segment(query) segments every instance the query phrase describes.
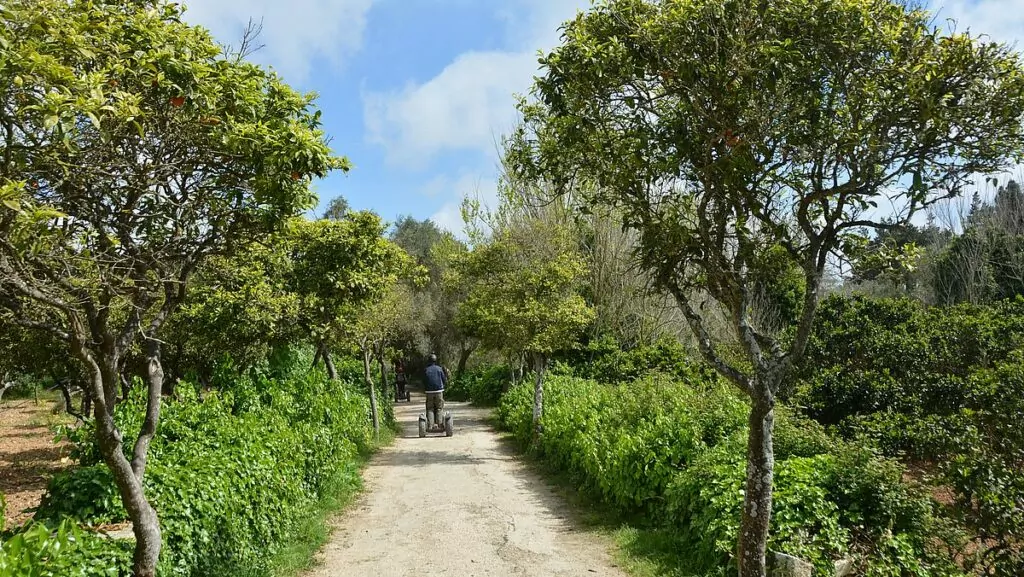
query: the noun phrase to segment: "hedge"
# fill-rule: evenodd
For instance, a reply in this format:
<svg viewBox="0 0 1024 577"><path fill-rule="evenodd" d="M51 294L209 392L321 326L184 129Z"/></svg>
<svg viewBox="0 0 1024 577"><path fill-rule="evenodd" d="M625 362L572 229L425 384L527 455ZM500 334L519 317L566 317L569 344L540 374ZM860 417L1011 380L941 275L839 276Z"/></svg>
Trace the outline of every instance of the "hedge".
<svg viewBox="0 0 1024 577"><path fill-rule="evenodd" d="M687 556L707 573L716 573L730 565L739 527L744 475L747 404L716 378L687 384L662 376L650 376L629 384L609 385L572 377L552 376L546 382L543 433L535 444L532 440L532 384L516 385L503 399L498 412L502 425L549 464L565 472L582 489L621 512L650 520L676 535ZM776 495L770 548L813 560L819 575L829 575L835 560L851 554L859 560L860 570L869 575L943 575L952 570L947 558L929 548L929 532L934 523L930 498L902 482L899 466L850 444L834 440L817 424L780 407L776 419Z"/></svg>
<svg viewBox="0 0 1024 577"><path fill-rule="evenodd" d="M266 376L240 377L200 396L197 386L178 384L175 398L164 404L158 436L152 444L145 481L145 492L158 513L163 533L163 545L158 571L163 576L264 575L272 555L287 542L294 528L326 491L360 483L360 457L373 449L368 400L359 385L330 381L320 372L293 373L277 379ZM54 478L35 517L37 522L18 535L8 536L0 553L0 567L16 562L40 572L41 568L23 560L13 548L38 550L49 565L65 567L64 574L89 576L127 574L129 556L118 556L124 545L100 540L85 532L69 533L68 522L88 527L127 520L108 469L100 462L91 428L83 427L71 434L79 466ZM124 402L115 415L123 431L138 431L141 397ZM100 567L91 564L96 556L120 561ZM75 541L80 546L60 546L61 539ZM131 447L134 439L126 438L125 447Z"/></svg>

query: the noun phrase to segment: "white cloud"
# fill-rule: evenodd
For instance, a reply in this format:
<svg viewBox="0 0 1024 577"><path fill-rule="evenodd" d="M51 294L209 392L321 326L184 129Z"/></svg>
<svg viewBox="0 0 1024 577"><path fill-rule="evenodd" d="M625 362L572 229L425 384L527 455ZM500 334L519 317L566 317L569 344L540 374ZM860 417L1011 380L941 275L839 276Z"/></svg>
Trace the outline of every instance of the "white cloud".
<svg viewBox="0 0 1024 577"><path fill-rule="evenodd" d="M467 172L456 178L441 176L434 179L426 186L435 186L450 192L446 195L450 200L444 204L429 218L441 228L450 231L458 237L465 240L465 224L462 218L461 208L462 198L475 198L479 200L483 207L493 209L497 208L498 198L496 181L492 176Z"/></svg>
<svg viewBox="0 0 1024 577"><path fill-rule="evenodd" d="M461 55L438 75L422 85L410 85L401 91L390 93L372 93L364 95L365 117L369 141L386 146L391 162L421 166L441 151L473 149L491 153L496 150L502 134L513 126L515 118L514 93L524 91L536 69L535 58L526 53L486 52L469 52Z"/></svg>
<svg viewBox="0 0 1024 577"><path fill-rule="evenodd" d="M957 31L969 30L973 35L985 34L993 40L1019 46L1019 41L1024 33L1024 0L953 0L944 2L939 0L932 4L938 17L938 24L945 28L949 28L945 20L955 20Z"/></svg>
<svg viewBox="0 0 1024 577"><path fill-rule="evenodd" d="M398 91L364 93L364 112L368 140L386 147L391 162L422 167L436 154L447 151L474 150L493 155L501 138L515 123L514 94L527 92L538 69L537 49L552 47L557 41L559 25L588 3L581 0L518 0L513 4L518 10L503 9L500 13L505 19L511 48L505 51L467 52L458 56L433 78L421 84L411 84Z"/></svg>
<svg viewBox="0 0 1024 577"><path fill-rule="evenodd" d="M251 17L256 23L262 19L263 27L260 42L266 46L254 55L254 59L272 65L291 82L300 82L306 79L316 59L324 59L337 66L360 48L368 11L375 0L191 0L185 2L187 9L185 17L189 22L207 27L219 42L237 46L245 26Z"/></svg>

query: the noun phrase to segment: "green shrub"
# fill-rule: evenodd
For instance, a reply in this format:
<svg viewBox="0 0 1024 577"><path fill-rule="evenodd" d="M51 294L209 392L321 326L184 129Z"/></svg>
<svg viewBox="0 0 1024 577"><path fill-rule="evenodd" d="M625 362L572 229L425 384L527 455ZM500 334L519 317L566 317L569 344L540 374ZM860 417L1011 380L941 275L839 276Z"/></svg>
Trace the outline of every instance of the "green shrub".
<svg viewBox="0 0 1024 577"><path fill-rule="evenodd" d="M872 299L860 296L851 297L831 296L820 305L807 353L797 372L799 382L794 400L814 418L827 425L838 425L848 418L880 412L893 412L912 415L951 414L972 403L971 373L1005 360L1024 343L1024 298L985 306L963 305L927 308L910 299Z"/></svg>
<svg viewBox="0 0 1024 577"><path fill-rule="evenodd" d="M623 349L613 335L605 334L589 341L583 348L565 352L555 358L556 362L563 363L568 370L566 374L610 384L630 382L652 372L664 373L689 382L698 382L715 379L713 371L703 363L694 361L692 356L675 338L663 337L653 344Z"/></svg>
<svg viewBox="0 0 1024 577"><path fill-rule="evenodd" d="M949 545L963 550L959 555L964 566L974 574L1024 574L1024 483L1020 468L1024 458L1024 429L1019 425L1024 414L1024 298L982 306L966 305L926 308L913 301L833 297L823 302L806 359L800 370L801 384L795 398L813 418L836 427L845 437L877 447L882 453L921 464L928 481L952 491L953 503L942 511L948 522L963 529L967 543ZM888 554L906 557L907 541L892 541Z"/></svg>
<svg viewBox="0 0 1024 577"><path fill-rule="evenodd" d="M358 483L358 456L371 450L368 399L355 385L331 381L318 371L305 371L281 381L262 375L237 378L200 398L196 387L178 385L175 400L165 403L158 435L152 444L145 482L146 493L160 517L164 543L159 567L161 575L208 575L237 573L262 574L270 557L342 470L348 483ZM83 462L83 466L55 477L36 517L54 523L66 517L83 524L110 523L127 519L108 471L103 465ZM145 412L129 404L144 402L133 396L116 414L123 431L138 431L137 416ZM77 454L87 457L96 454L88 427L76 433ZM131 447L134 440L126 437L125 447Z"/></svg>
<svg viewBox="0 0 1024 577"><path fill-rule="evenodd" d="M454 401L469 401L482 406L493 406L497 405L503 393L510 384L512 379L511 370L507 365L488 365L488 366L467 370L446 388L445 398Z"/></svg>
<svg viewBox="0 0 1024 577"><path fill-rule="evenodd" d="M30 523L20 529L18 533L6 537L0 536L0 577L127 577L131 557L130 544L123 542L112 542L83 531L70 521L64 521L53 530L42 523Z"/></svg>
<svg viewBox="0 0 1024 577"><path fill-rule="evenodd" d="M743 495L748 405L727 385L716 379L689 384L654 375L629 384L607 385L590 380L555 375L547 379L542 434L534 443L532 436L532 386L526 383L512 388L503 398L497 413L503 426L551 465L565 472L582 488L623 513L640 515L675 533L692 566L711 573L726 566L736 545ZM874 560L861 568L874 574L931 574L946 561L929 553L927 538L933 522L929 498L902 483L899 467L849 443L833 440L822 426L781 406L776 413L776 473L771 548L813 560L820 575L826 575L834 560L852 551Z"/></svg>

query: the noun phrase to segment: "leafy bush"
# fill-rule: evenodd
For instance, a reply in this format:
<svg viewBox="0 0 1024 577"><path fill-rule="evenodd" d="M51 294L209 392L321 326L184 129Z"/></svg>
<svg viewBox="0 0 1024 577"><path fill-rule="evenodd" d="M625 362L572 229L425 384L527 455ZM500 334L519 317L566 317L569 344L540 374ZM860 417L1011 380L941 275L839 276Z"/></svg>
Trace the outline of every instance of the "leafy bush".
<svg viewBox="0 0 1024 577"><path fill-rule="evenodd" d="M467 370L446 389L445 398L454 401L470 401L483 406L494 406L498 404L502 394L510 384L512 378L511 369L506 365L489 365L484 367Z"/></svg>
<svg viewBox="0 0 1024 577"><path fill-rule="evenodd" d="M572 377L552 376L547 380L542 434L532 447L547 462L568 474L580 487L624 513L640 515L675 533L694 566L710 572L726 567L735 548L740 518L745 467L747 404L718 378L689 384L654 375L627 384L609 385ZM777 411L776 491L771 547L812 560L822 575L831 570L834 559L853 552L872 560L862 568L874 575L936 575L947 564L940 554L929 550L928 535L933 522L929 498L903 484L899 467L855 446L831 438L820 425L783 407ZM502 424L524 445L532 442L532 388L528 383L511 388L497 410Z"/></svg>
<svg viewBox="0 0 1024 577"><path fill-rule="evenodd" d="M834 296L825 300L819 308L814 331L804 361L798 369L798 384L794 401L820 422L833 425L853 416L882 412L894 412L913 415L954 413L971 401L970 373L1007 359L1013 351L1024 345L1024 299L983 306L964 305L927 308L910 299L870 299L862 296L848 297Z"/></svg>
<svg viewBox="0 0 1024 577"><path fill-rule="evenodd" d="M692 357L675 338L665 337L650 345L643 345L628 349L622 349L613 335L604 334L588 342L583 348L563 353L554 359L563 363L569 368L568 374L605 383L620 383L633 381L651 372L661 372L685 381L697 382L715 378L712 370L702 363L695 362Z"/></svg>
<svg viewBox="0 0 1024 577"><path fill-rule="evenodd" d="M964 568L976 575L1024 573L1024 483L1020 468L1024 460L1024 430L1019 426L1024 413L1024 298L983 306L966 305L926 308L912 301L833 297L823 302L806 360L800 370L801 383L795 398L813 418L834 426L845 436L876 447L883 453L917 463L925 479L951 494L953 502L942 511L947 523L965 533L963 539L954 534L954 548ZM891 553L898 554L902 550L894 543Z"/></svg>
<svg viewBox="0 0 1024 577"><path fill-rule="evenodd" d="M324 491L341 476L348 485L359 483L358 456L372 448L367 397L353 385L329 381L320 372L291 373L286 381L263 376L237 379L200 399L197 387L178 385L176 399L165 404L158 436L152 444L145 483L146 493L160 516L164 542L160 564L160 575L210 575L244 571L260 575L268 559ZM124 521L126 517L107 468L91 460L97 455L90 430L82 427L75 440L83 466L55 477L35 518L52 522L67 518L90 525ZM144 412L130 405L144 400L132 397L116 415L124 431L138 431L138 423L131 422ZM126 439L129 448L134 439Z"/></svg>
<svg viewBox="0 0 1024 577"><path fill-rule="evenodd" d="M41 523L30 523L20 529L18 533L0 539L0 577L122 577L128 574L126 567L130 564L131 551L125 544L102 539L79 529L73 522L65 521L53 529Z"/></svg>

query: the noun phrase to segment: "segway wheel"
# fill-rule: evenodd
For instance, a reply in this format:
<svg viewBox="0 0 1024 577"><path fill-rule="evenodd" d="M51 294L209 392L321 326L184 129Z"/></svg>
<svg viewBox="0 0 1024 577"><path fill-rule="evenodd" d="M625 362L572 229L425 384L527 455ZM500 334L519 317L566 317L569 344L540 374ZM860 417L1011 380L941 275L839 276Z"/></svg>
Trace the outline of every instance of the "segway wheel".
<svg viewBox="0 0 1024 577"><path fill-rule="evenodd" d="M418 434L420 438L426 437L427 431L427 424L425 415L421 414L418 420Z"/></svg>
<svg viewBox="0 0 1024 577"><path fill-rule="evenodd" d="M453 421L452 417L450 413L446 413L444 421L445 433L446 437L450 437L453 435L454 431Z"/></svg>
<svg viewBox="0 0 1024 577"><path fill-rule="evenodd" d="M411 400L411 392L407 390L406 389L405 396L405 400L408 402L412 401Z"/></svg>

